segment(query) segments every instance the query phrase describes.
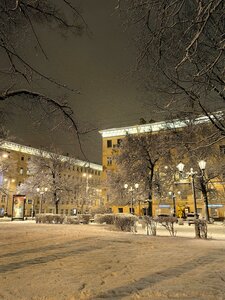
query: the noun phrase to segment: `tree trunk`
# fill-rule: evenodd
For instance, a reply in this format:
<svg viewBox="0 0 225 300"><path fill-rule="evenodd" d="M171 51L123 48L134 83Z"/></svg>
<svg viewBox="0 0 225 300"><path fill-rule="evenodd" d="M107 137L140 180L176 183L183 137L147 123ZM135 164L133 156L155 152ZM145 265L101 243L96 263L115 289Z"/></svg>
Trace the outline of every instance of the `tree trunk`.
<svg viewBox="0 0 225 300"><path fill-rule="evenodd" d="M58 214L58 201L55 202L56 214Z"/></svg>
<svg viewBox="0 0 225 300"><path fill-rule="evenodd" d="M148 199L148 204L147 215L151 217L152 217L152 195L150 191Z"/></svg>
<svg viewBox="0 0 225 300"><path fill-rule="evenodd" d="M194 225L195 225L195 237L197 238L201 238L200 231L200 224L197 220Z"/></svg>
<svg viewBox="0 0 225 300"><path fill-rule="evenodd" d="M200 181L201 189L204 200L205 208L206 220L208 223L210 218L209 216L208 201L207 189L205 181L203 175L200 179Z"/></svg>

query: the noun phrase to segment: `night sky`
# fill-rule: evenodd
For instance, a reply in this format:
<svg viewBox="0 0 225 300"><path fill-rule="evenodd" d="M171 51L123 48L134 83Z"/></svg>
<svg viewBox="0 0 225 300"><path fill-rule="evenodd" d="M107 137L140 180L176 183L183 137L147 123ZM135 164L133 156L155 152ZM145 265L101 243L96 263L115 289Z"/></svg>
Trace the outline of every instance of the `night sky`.
<svg viewBox="0 0 225 300"><path fill-rule="evenodd" d="M156 95L146 94L140 88L141 84L132 73L136 60L136 51L132 41L133 33L125 30L119 17L114 10L117 0L81 0L83 15L92 33L91 37L85 34L80 37L69 35L65 37L43 26L38 26L38 32L42 45L48 56L47 62L40 53L34 53L34 49L27 44L24 50L32 59L32 63L46 74L67 85L80 90L81 94L63 92L67 94L69 102L74 111L77 120L81 128L95 128L96 130L89 134L82 137L83 147L88 159L93 162L101 163L101 137L97 130L138 124L140 118L143 117L149 120L153 118L157 120L161 116L154 116L150 106L156 99ZM53 143L65 153L84 159L81 155L72 135L63 132L59 130L50 134L44 121L41 127L37 128L32 125L33 121L17 107L9 121L8 127L17 142L35 147L48 146ZM62 91L58 91L54 86L48 87L40 80L34 84L38 89L56 96L62 96ZM146 107L146 98L149 99L150 107Z"/></svg>

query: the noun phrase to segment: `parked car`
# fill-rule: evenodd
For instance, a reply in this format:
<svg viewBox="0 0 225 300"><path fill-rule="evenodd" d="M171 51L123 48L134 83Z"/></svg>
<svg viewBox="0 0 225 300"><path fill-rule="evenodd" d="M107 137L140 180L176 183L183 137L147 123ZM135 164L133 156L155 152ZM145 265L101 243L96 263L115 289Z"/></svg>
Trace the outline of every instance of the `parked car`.
<svg viewBox="0 0 225 300"><path fill-rule="evenodd" d="M4 213L5 214L4 208L0 208L0 217L4 217Z"/></svg>
<svg viewBox="0 0 225 300"><path fill-rule="evenodd" d="M192 224L194 224L195 220L198 218L198 214L196 219L196 217L194 213L188 213L186 216L186 221L187 221L189 226Z"/></svg>
<svg viewBox="0 0 225 300"><path fill-rule="evenodd" d="M166 214L161 214L157 215L157 217L170 217L172 215Z"/></svg>

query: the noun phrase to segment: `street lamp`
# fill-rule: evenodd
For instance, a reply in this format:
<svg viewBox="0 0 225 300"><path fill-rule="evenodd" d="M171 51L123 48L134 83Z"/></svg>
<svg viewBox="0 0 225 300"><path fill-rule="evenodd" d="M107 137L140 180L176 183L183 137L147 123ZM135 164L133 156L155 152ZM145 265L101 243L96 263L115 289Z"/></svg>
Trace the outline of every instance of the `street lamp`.
<svg viewBox="0 0 225 300"><path fill-rule="evenodd" d="M195 188L195 184L194 179L197 173L198 172L193 171L193 168L192 168L189 170L191 171L186 174L191 177L191 181L193 197L194 207L194 213L197 220L198 217L197 210L196 193ZM177 165L177 167L180 173L183 173L183 170L185 165L181 162Z"/></svg>
<svg viewBox="0 0 225 300"><path fill-rule="evenodd" d="M174 192L170 191L169 192L170 197L171 196L173 204L173 215L175 218L176 214L176 197Z"/></svg>
<svg viewBox="0 0 225 300"><path fill-rule="evenodd" d="M44 196L44 192L45 194L48 190L48 188L47 187L43 188L44 187L40 188L39 187L36 189L39 194L40 192L41 197L40 202L40 210L39 208L40 212L41 214L42 212L42 204Z"/></svg>
<svg viewBox="0 0 225 300"><path fill-rule="evenodd" d="M176 196L174 192L173 191L169 191L169 195L171 196L173 204L173 216L176 217ZM182 193L179 191L176 193L179 195Z"/></svg>
<svg viewBox="0 0 225 300"><path fill-rule="evenodd" d="M137 184L136 182L134 185L134 189L132 186L128 189L129 185L128 184L124 184L124 187L127 191L127 188L129 193L130 191L131 195L131 214L134 214L133 204L134 202L134 192L135 188L137 190L139 186L138 182ZM140 203L139 205L139 216L140 214Z"/></svg>

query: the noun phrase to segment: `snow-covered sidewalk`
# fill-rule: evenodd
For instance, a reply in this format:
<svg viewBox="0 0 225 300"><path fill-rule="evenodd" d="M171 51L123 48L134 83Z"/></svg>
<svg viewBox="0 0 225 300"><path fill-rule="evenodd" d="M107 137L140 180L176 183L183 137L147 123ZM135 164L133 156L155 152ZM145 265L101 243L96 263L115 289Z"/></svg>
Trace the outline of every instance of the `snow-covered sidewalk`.
<svg viewBox="0 0 225 300"><path fill-rule="evenodd" d="M225 241L219 240L197 240L193 238L179 237L173 237L159 236L155 237L137 234L110 231L104 226L90 225L55 225L37 224L30 222L4 222L0 224L0 277L1 283L0 300L56 300L66 299L70 300L87 299L152 299L156 300L171 299L225 299ZM186 225L182 230L186 231Z"/></svg>

